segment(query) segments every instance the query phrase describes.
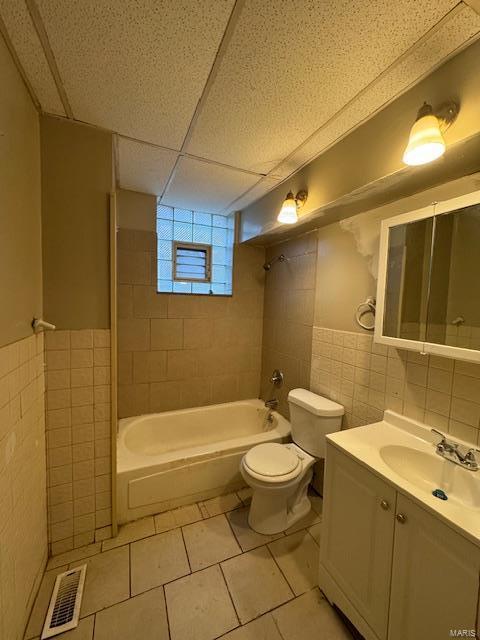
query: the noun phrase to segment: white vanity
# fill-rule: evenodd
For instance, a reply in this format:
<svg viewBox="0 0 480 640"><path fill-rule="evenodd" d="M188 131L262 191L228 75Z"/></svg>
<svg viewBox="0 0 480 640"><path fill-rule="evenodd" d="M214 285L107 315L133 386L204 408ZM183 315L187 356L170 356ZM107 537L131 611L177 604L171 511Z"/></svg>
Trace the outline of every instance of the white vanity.
<svg viewBox="0 0 480 640"><path fill-rule="evenodd" d="M330 601L342 610L367 640L440 640L452 637L474 637L478 616L480 561L480 472L466 469L438 455L436 445L441 439L426 426L387 410L383 422L328 435L320 569L320 587ZM435 489L443 490L448 500L431 495Z"/></svg>

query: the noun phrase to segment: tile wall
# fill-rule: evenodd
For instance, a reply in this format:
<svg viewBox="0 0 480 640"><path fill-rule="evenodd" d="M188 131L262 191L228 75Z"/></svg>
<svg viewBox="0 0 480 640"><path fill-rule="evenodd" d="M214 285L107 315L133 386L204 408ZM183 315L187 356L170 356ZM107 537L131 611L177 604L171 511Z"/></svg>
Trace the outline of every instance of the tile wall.
<svg viewBox="0 0 480 640"><path fill-rule="evenodd" d="M46 471L45 447L44 379L43 360L44 348L43 335L30 337L0 348L0 577L0 637L10 640L22 639L25 626L47 560Z"/></svg>
<svg viewBox="0 0 480 640"><path fill-rule="evenodd" d="M314 318L315 285L317 249L317 232L312 232L268 248L266 255L267 262L283 253L288 261L273 263L271 270L266 273L263 336L261 387L261 394L264 399L275 396L280 401L279 411L288 418L288 408L287 397L290 390L297 387L308 388L310 377L312 330ZM285 377L283 388L277 389L273 388L269 381L274 368L282 369Z"/></svg>
<svg viewBox="0 0 480 640"><path fill-rule="evenodd" d="M124 229L118 231L118 281L119 417L123 417L257 397L259 393L261 358L264 274L262 267L264 260L264 249L245 245L235 247L234 262L234 293L232 297L171 294L158 294L156 290L156 236L154 232Z"/></svg>
<svg viewBox="0 0 480 640"><path fill-rule="evenodd" d="M337 401L345 406L344 427L349 428L380 420L385 409L390 409L428 424L469 442L480 444L480 365L436 356L421 355L413 352L375 344L371 335L363 333L347 332L318 327L313 328L311 384L311 390Z"/></svg>
<svg viewBox="0 0 480 640"><path fill-rule="evenodd" d="M110 355L110 330L87 329L46 333L46 421L48 485L48 519L50 551L53 555L94 542L96 538L109 537L111 520Z"/></svg>

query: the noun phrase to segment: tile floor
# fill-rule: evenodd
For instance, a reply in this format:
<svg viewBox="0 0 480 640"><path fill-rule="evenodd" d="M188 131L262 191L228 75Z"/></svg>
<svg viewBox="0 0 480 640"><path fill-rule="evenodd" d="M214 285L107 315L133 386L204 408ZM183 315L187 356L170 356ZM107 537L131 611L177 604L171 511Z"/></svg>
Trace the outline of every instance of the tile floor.
<svg viewBox="0 0 480 640"><path fill-rule="evenodd" d="M317 572L321 525L322 500L312 492L312 510L305 518L283 534L264 536L252 531L247 524L249 489L143 519L121 527L118 537L53 557L49 561L25 635L26 639L39 638L55 578L60 571L87 563L87 572L79 627L59 637L65 640L212 640L219 638L226 640L351 640L352 636L317 588Z"/></svg>

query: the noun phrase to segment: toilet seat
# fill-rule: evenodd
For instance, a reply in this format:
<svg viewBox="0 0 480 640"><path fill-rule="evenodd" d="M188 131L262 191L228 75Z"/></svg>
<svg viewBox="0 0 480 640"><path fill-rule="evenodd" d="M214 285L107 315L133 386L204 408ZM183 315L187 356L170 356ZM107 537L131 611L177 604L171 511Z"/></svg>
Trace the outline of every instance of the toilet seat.
<svg viewBox="0 0 480 640"><path fill-rule="evenodd" d="M265 443L256 446L249 450L244 457L243 462L246 471L254 478L269 483L277 483L289 481L299 476L302 471L302 465L300 457L287 446L277 443Z"/></svg>

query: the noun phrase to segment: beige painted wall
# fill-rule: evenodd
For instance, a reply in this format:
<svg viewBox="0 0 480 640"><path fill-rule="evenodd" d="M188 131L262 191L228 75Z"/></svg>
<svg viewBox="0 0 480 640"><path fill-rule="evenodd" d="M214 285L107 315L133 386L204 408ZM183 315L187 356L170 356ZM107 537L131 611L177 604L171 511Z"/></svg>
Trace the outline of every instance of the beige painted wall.
<svg viewBox="0 0 480 640"><path fill-rule="evenodd" d="M318 227L418 192L426 188L478 170L480 166L479 156L480 86L478 79L480 72L480 42L476 42L447 62L369 120L262 198L242 210L242 224L241 239L246 240L274 228L281 234L301 232L277 225L276 217L287 192L291 189L295 193L301 189L308 189L308 199L299 216L306 218L318 211L318 217L310 224ZM450 98L460 102L460 110L456 123L446 132L447 152L440 161L421 167L405 167L401 160L416 113L426 99L436 108ZM265 243L265 238L258 238L259 243ZM358 194L368 185L363 195ZM356 194L350 200L348 194ZM270 243L275 234L271 233Z"/></svg>
<svg viewBox="0 0 480 640"><path fill-rule="evenodd" d="M156 234L154 230L145 230L145 226L155 229L156 201L154 197L136 193L119 191L118 198L119 231L118 236L118 309L119 413L120 417L258 397L260 381L264 277L264 249L255 247L236 245L234 259L234 291L232 297L164 294L156 293ZM137 231L131 228L138 210L141 226ZM145 224L149 211L150 225Z"/></svg>
<svg viewBox="0 0 480 640"><path fill-rule="evenodd" d="M0 346L16 341L31 334L31 322L34 316L42 316L42 283L40 165L40 135L38 115L20 76L2 39L0 37L0 74L2 78L2 98L0 102L0 183L1 202L0 223L0 289L2 296L2 312L0 316Z"/></svg>
<svg viewBox="0 0 480 640"><path fill-rule="evenodd" d="M108 328L110 324L109 315L109 196L112 178L112 137L110 133L49 116L41 116L42 201L44 316L60 329L77 329Z"/></svg>
<svg viewBox="0 0 480 640"><path fill-rule="evenodd" d="M431 203L463 194L478 188L478 175L441 185L442 186L318 230L318 252L310 386L311 390L342 403L346 411L344 427L354 427L381 419L385 409L390 409L424 422L473 443L478 443L480 431L480 365L389 348L373 342L373 336L356 325L354 315L356 305L368 295L375 295L381 220Z"/></svg>
<svg viewBox="0 0 480 640"><path fill-rule="evenodd" d="M435 201L440 201L469 193L480 188L480 175L474 174L467 177L455 180L347 219L318 229L318 249L314 325L334 329L350 331L363 331L356 323L354 317L356 306L368 296L375 296L381 223L384 219L426 206Z"/></svg>
<svg viewBox="0 0 480 640"><path fill-rule="evenodd" d="M32 336L31 318L42 314L42 273L40 199L40 136L38 116L10 55L0 36L0 76L2 80L2 95L0 101L0 286L2 309L0 316L0 637L11 640L21 640L45 566L47 555L46 484L43 349L43 336Z"/></svg>
<svg viewBox="0 0 480 640"><path fill-rule="evenodd" d="M288 408L287 397L290 390L297 387L309 388L312 330L314 315L315 279L315 269L317 254L316 232L312 232L287 242L272 246L267 251L265 260L271 260L281 254L286 255L287 261L274 263L265 278L265 296L262 353L261 395L264 400L275 397L279 400L279 410L283 415L288 416ZM269 381L273 370L278 368L284 372L284 385L279 389L273 388Z"/></svg>

